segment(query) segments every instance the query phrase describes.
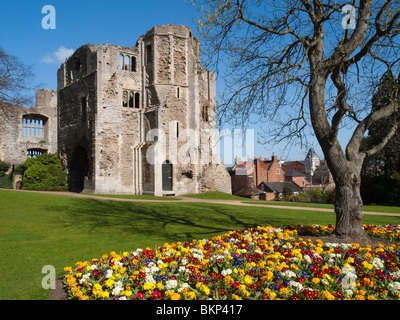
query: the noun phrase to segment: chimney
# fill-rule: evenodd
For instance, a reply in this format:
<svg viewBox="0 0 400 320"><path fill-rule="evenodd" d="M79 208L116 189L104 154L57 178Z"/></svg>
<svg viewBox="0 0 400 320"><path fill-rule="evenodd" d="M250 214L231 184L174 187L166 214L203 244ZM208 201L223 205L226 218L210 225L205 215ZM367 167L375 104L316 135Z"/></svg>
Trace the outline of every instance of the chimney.
<svg viewBox="0 0 400 320"><path fill-rule="evenodd" d="M272 158L272 162L277 162L277 155L276 157L274 153L273 152Z"/></svg>

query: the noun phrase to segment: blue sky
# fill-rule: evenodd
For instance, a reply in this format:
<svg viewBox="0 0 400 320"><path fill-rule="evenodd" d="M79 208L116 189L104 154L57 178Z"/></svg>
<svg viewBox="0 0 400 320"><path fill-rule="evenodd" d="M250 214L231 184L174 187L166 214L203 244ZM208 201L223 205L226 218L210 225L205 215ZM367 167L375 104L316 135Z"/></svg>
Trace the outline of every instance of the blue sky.
<svg viewBox="0 0 400 320"><path fill-rule="evenodd" d="M156 25L169 24L182 24L187 25L192 29L194 36L198 35L196 28L196 19L199 15L195 8L190 5L190 1L180 0L136 0L126 1L116 0L112 1L98 0L43 0L0 0L1 5L0 16L0 45L8 53L16 56L28 65L32 65L36 78L36 83L46 88L57 89L56 77L58 68L67 56L80 46L88 43L99 44L107 43L125 46L134 46L138 37ZM291 160L303 160L308 151L293 145L289 152L285 144L279 146L261 145L255 142L254 155L271 157L273 151L279 158L285 157ZM42 19L47 15L41 11L44 5L52 5L56 11L56 29L42 29ZM310 140L318 155L322 158L323 154L314 138ZM223 91L223 82L219 80L217 86L217 91ZM255 140L257 137L257 127L255 134Z"/></svg>

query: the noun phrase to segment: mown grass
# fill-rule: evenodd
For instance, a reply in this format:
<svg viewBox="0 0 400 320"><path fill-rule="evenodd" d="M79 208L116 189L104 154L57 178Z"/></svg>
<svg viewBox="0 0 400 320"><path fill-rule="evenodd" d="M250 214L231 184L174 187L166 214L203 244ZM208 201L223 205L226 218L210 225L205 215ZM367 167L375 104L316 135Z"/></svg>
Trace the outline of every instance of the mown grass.
<svg viewBox="0 0 400 320"><path fill-rule="evenodd" d="M81 193L84 195L96 196L101 197L114 198L140 200L182 200L178 197L172 196L164 196L166 197L161 196L143 195L139 195L119 194L99 194L85 193Z"/></svg>
<svg viewBox="0 0 400 320"><path fill-rule="evenodd" d="M185 196L187 197L201 199L209 199L228 200L243 200L241 201L250 200L247 198L241 197L217 191L208 191L203 193L197 194L186 194Z"/></svg>
<svg viewBox="0 0 400 320"><path fill-rule="evenodd" d="M334 204L316 203L289 202L281 201L272 201L256 200L250 201L248 200L243 203L254 204L275 205L282 206L303 207L319 208L328 209L334 209ZM368 205L363 205L363 211L375 212L392 213L400 213L400 207L390 206Z"/></svg>
<svg viewBox="0 0 400 320"><path fill-rule="evenodd" d="M189 240L207 238L233 230L256 225L324 224L335 223L334 213L279 209L263 207L232 206L206 203L162 202L133 202L78 198L44 194L10 191L0 191L0 243L1 247L0 282L0 299L48 299L49 292L41 287L43 266L50 265L55 267L57 276L62 275L64 266L73 265L77 262L101 257L104 253L128 251L148 247L153 248L166 242L172 243ZM400 224L400 217L376 216L364 216L364 222L371 224Z"/></svg>

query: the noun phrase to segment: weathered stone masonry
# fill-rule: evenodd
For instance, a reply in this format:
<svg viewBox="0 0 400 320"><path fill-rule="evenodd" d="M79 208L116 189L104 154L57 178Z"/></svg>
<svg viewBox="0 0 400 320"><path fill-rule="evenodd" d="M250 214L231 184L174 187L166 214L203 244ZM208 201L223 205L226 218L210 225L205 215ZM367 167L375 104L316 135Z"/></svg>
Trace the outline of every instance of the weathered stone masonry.
<svg viewBox="0 0 400 320"><path fill-rule="evenodd" d="M199 43L187 26L164 25L155 27L139 38L135 47L124 47L113 45L83 45L58 69L58 148L63 162L69 173L71 190L100 193L152 194L157 195L195 193L209 189L231 193L230 177L222 163L215 161L215 134L216 127L214 106L216 102L215 75L200 66Z"/></svg>

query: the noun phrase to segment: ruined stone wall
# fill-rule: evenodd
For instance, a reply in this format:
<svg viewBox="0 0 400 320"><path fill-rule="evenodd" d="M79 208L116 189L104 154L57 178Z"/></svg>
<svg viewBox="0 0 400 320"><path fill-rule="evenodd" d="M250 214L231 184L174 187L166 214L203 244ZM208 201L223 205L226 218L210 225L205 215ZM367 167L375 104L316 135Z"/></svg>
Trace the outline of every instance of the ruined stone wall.
<svg viewBox="0 0 400 320"><path fill-rule="evenodd" d="M58 138L59 152L64 166L68 171L70 178L70 189L73 191L82 191L86 182L87 192L94 188L94 173L96 125L97 91L97 85L96 70L93 64L96 59L96 55L89 46L81 46L67 62L62 65L58 72Z"/></svg>
<svg viewBox="0 0 400 320"><path fill-rule="evenodd" d="M47 89L39 89L36 93L36 107L32 107L28 108L20 106L9 105L2 107L0 119L0 159L11 164L18 165L27 159L28 155L28 151L33 150L50 153L57 153L57 95L55 91ZM34 124L30 124L31 121L41 121ZM29 123L23 123L29 118ZM26 132L29 127L29 134Z"/></svg>
<svg viewBox="0 0 400 320"><path fill-rule="evenodd" d="M178 194L199 192L201 184L210 185L203 164L199 164L201 149L199 148L202 130L214 129L214 136L207 136L210 145L214 144L215 128L215 110L212 106L215 101L215 75L201 68L199 53L199 41L193 37L189 27L165 25L155 27L139 38L135 47L124 47L112 45L87 45L80 48L62 65L58 72L59 100L59 138L60 152L67 167L77 171L73 167L75 150L82 145L85 154L78 159L87 158L87 172L79 171L76 175L85 177L85 188L96 193L125 193L162 195L166 193ZM172 166L172 190L163 190L163 168L161 164L167 160ZM82 98L86 98L87 105L85 116L82 111ZM207 119L201 114L207 105ZM214 171L224 175L217 164ZM161 147L161 140L166 142L163 153ZM151 158L158 157L162 160L157 163ZM186 162L178 157L183 154ZM191 147L194 140L197 147ZM221 181L230 181L228 173L228 178Z"/></svg>

